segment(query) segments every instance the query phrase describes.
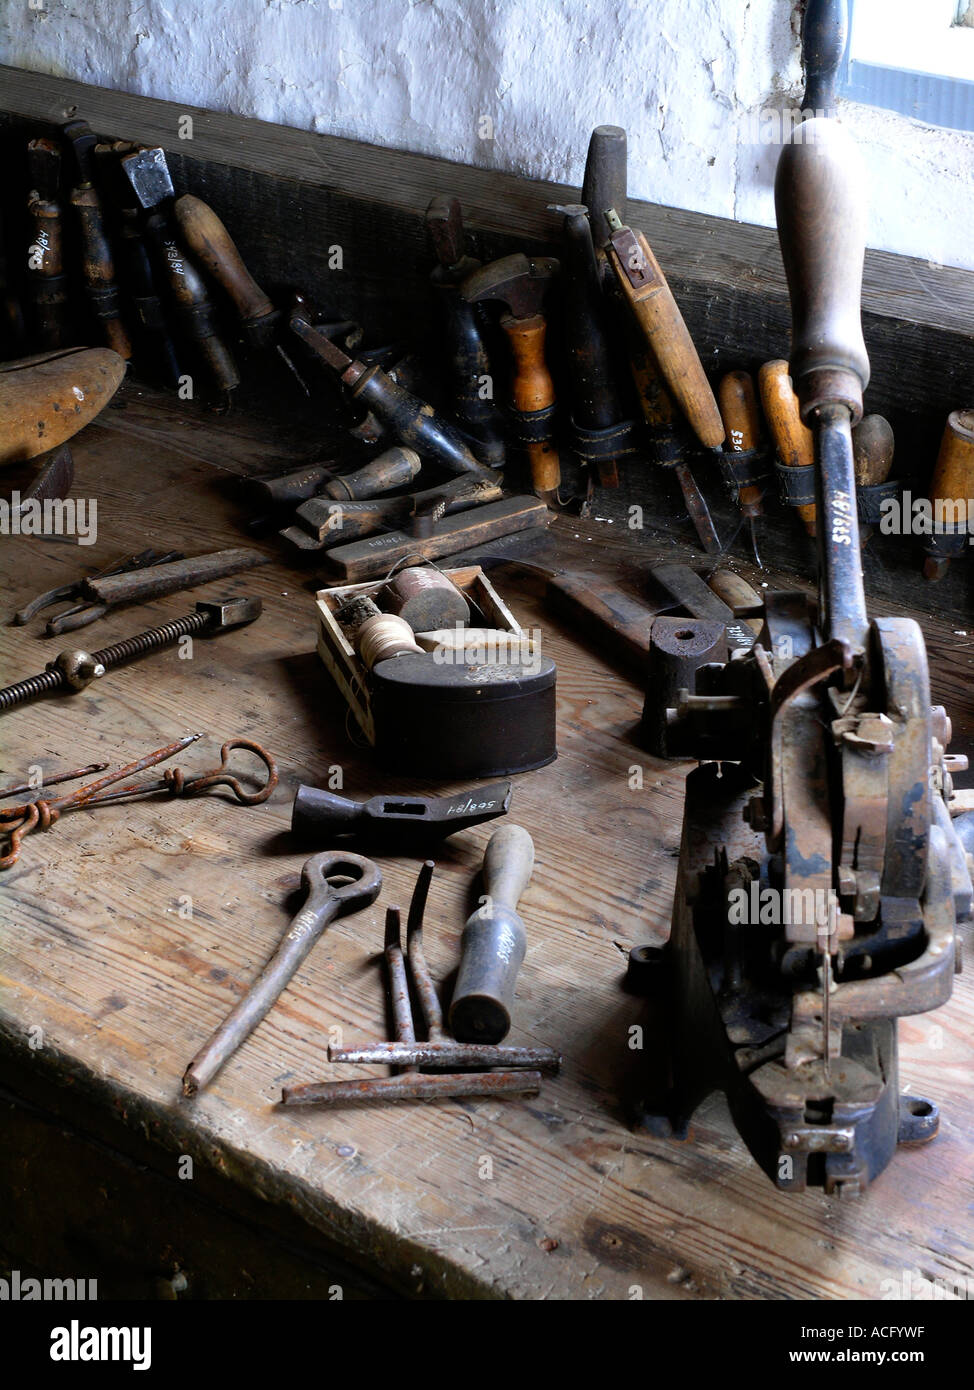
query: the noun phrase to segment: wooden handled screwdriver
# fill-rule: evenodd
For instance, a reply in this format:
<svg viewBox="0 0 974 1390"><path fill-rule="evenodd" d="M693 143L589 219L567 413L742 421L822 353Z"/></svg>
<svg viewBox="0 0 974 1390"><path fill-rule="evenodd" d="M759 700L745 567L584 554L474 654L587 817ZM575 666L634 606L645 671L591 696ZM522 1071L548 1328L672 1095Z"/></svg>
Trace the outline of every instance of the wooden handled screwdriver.
<svg viewBox="0 0 974 1390"><path fill-rule="evenodd" d="M802 419L799 403L789 372L789 363L778 358L761 366L758 379L759 391L764 414L776 449L779 464L785 469L810 470L798 476L792 487L800 486L803 490L796 495L810 499L793 503L804 524L808 535L814 537L816 533L816 509L814 499L814 438Z"/></svg>
<svg viewBox="0 0 974 1390"><path fill-rule="evenodd" d="M763 568L757 543L756 520L763 515L762 493L757 466L757 457L761 442L760 413L753 380L747 371L733 371L723 376L718 389L718 398L721 415L726 434L725 452L731 456L728 462L729 474L733 481L741 511L749 523L753 555L759 568Z"/></svg>
<svg viewBox="0 0 974 1390"><path fill-rule="evenodd" d="M680 437L680 418L671 396L662 382L658 368L646 343L633 332L630 359L631 369L642 413L652 436L657 464L675 473L690 517L704 550L711 554L720 553L721 545L708 506L685 459L685 443Z"/></svg>
<svg viewBox="0 0 974 1390"><path fill-rule="evenodd" d="M82 270L90 309L104 343L127 361L132 358L132 345L121 315L121 308L111 247L105 229L102 205L93 181L93 162L96 137L86 120L72 120L61 127L61 133L71 150L75 166L75 181L69 199L74 209L81 238Z"/></svg>
<svg viewBox="0 0 974 1390"><path fill-rule="evenodd" d="M28 291L32 304L30 340L36 352L56 349L69 344L70 330L67 288L68 282L64 267L63 218L59 197L60 151L56 142L40 137L29 142L27 147L29 244L28 249Z"/></svg>
<svg viewBox="0 0 974 1390"><path fill-rule="evenodd" d="M725 436L720 411L680 310L645 236L640 232L623 225L615 209L605 212L610 232L607 254L621 290L644 334L667 387L699 440L705 447L720 452Z"/></svg>
<svg viewBox="0 0 974 1390"><path fill-rule="evenodd" d="M449 1014L450 1028L456 1040L463 1042L499 1043L510 1029L516 978L526 951L526 932L516 907L529 882L534 864L534 847L530 834L520 826L507 824L492 834L484 856L482 906L470 916L464 929L461 944L461 961Z"/></svg>
<svg viewBox="0 0 974 1390"><path fill-rule="evenodd" d="M928 539L923 572L926 579L933 581L942 579L947 572L951 560L962 552L967 543L968 530L974 530L974 516L970 516L968 499L974 498L974 409L953 411L949 416L930 484L930 499L933 505L934 523L941 529Z"/></svg>

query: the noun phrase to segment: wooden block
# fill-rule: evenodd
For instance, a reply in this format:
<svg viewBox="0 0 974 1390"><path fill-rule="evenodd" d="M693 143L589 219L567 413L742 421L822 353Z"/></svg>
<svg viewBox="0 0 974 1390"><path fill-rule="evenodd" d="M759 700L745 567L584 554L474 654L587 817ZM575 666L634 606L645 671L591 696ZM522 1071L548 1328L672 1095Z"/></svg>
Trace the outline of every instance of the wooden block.
<svg viewBox="0 0 974 1390"><path fill-rule="evenodd" d="M355 582L386 574L397 563L408 558L418 560L440 558L515 532L549 524L553 515L544 504L534 497L517 496L477 508L474 512L444 517L433 537L418 538L404 532L392 532L331 548L324 557L327 564L348 581Z"/></svg>

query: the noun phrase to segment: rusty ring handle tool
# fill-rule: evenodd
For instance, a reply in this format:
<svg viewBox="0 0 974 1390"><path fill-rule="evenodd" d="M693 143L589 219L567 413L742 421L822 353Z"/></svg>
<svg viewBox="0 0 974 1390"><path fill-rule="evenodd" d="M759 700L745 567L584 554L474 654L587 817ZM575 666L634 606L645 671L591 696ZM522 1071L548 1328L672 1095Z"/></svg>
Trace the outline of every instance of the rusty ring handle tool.
<svg viewBox="0 0 974 1390"><path fill-rule="evenodd" d="M195 1096L215 1075L264 1018L325 930L337 918L357 911L375 902L382 885L382 874L377 865L367 858L349 853L323 852L306 861L301 873L302 886L307 896L304 905L290 924L276 951L246 995L191 1061L183 1077L182 1090L185 1097Z"/></svg>
<svg viewBox="0 0 974 1390"><path fill-rule="evenodd" d="M261 804L267 800L278 785L279 777L276 762L270 753L259 744L249 739L239 738L226 741L221 748L220 765L216 768L188 777L180 767L167 769L159 781L121 788L90 798L85 805L114 804L151 793L168 791L173 796L196 796L216 786L228 786L239 804L250 806ZM253 753L263 764L268 773L267 782L256 791L247 791L236 777L229 774L227 767L231 752L239 749Z"/></svg>

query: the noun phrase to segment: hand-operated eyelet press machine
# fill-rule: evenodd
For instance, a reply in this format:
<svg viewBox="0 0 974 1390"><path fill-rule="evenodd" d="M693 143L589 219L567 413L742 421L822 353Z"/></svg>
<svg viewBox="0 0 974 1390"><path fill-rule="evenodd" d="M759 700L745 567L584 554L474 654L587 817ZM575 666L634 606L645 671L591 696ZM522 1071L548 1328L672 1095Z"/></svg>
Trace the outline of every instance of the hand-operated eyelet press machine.
<svg viewBox="0 0 974 1390"><path fill-rule="evenodd" d="M965 854L949 812L952 772L965 763L946 754L952 728L943 708L932 708L924 640L916 622L905 618L869 618L864 597L856 507L852 429L862 417L869 367L859 316L865 232L861 166L855 146L834 120L814 116L796 127L780 158L775 189L778 226L794 315L791 370L805 422L815 435L819 578L817 604L798 591L768 594L758 641L723 664L709 663L700 619L680 625L687 655L651 640L651 669L682 660L690 674L669 717L668 739L703 762L689 777L671 937L663 951L637 947L630 957L630 979L667 998L671 1053L670 1089L645 1101L644 1122L658 1133L684 1136L697 1104L715 1089L724 1090L738 1130L756 1159L781 1190L823 1186L828 1193L858 1194L886 1167L899 1143L932 1139L939 1121L933 1102L900 1093L897 1018L933 1010L948 1000L959 959L955 928L971 914L972 890Z"/></svg>

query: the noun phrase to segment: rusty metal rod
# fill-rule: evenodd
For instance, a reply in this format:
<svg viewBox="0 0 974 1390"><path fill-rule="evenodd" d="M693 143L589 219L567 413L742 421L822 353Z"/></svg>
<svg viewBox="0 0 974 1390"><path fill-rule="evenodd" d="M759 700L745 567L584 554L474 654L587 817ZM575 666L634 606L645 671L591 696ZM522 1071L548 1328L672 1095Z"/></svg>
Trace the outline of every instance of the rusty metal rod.
<svg viewBox="0 0 974 1390"><path fill-rule="evenodd" d="M105 770L110 765L106 762L90 764L81 768L44 777L39 784L25 783L17 784L0 789L0 800L16 794L28 794L34 791L41 791L46 787L52 786Z"/></svg>
<svg viewBox="0 0 974 1390"><path fill-rule="evenodd" d="M358 1047L328 1048L328 1062L337 1064L461 1067L498 1067L557 1072L562 1058L555 1049L545 1046L528 1046L465 1044L446 1039L424 1042L380 1042Z"/></svg>
<svg viewBox="0 0 974 1390"><path fill-rule="evenodd" d="M542 1078L539 1071L494 1071L481 1073L429 1074L410 1072L396 1076L360 1080L312 1083L286 1088L282 1091L282 1105L287 1107L305 1105L328 1106L356 1101L430 1099L516 1095L536 1095L540 1090Z"/></svg>

